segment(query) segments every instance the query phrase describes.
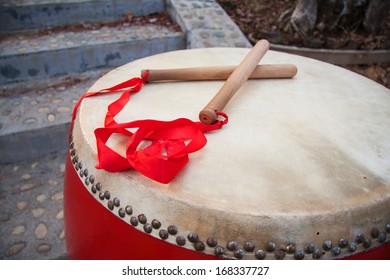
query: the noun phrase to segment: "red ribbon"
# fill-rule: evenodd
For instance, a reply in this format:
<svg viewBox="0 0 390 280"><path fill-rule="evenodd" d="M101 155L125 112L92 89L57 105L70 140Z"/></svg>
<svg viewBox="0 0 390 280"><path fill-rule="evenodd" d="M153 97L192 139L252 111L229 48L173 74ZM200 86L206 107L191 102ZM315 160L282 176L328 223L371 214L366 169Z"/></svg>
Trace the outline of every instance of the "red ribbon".
<svg viewBox="0 0 390 280"><path fill-rule="evenodd" d="M132 93L138 92L146 81L148 73L147 70L142 78L134 78L110 88L95 92L88 93L84 94L74 108L72 119L73 124L77 109L84 98L99 94L116 91L127 88L118 99L109 105L105 118L104 127L95 129L95 133L98 153L98 163L96 168L105 170L111 172L117 172L133 168L145 176L161 183L167 184L173 179L186 164L189 160L188 154L195 152L204 147L207 142L204 133L219 129L228 122L228 116L222 112L217 112L217 114L222 116L225 120L220 120L211 125L205 125L200 122L194 122L188 119L180 118L172 121L140 120L124 123L117 123L114 118L124 107L129 101ZM107 142L112 135L118 133L130 137L126 147L126 157L122 156L107 146ZM140 144L146 140L152 143L144 148L140 148ZM129 129L137 129L133 134Z"/></svg>

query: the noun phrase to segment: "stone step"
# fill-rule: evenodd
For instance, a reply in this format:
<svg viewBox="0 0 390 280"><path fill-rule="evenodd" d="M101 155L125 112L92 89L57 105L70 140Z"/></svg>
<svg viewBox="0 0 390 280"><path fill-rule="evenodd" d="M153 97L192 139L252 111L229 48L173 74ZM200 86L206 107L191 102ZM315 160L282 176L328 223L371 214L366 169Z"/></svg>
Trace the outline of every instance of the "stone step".
<svg viewBox="0 0 390 280"><path fill-rule="evenodd" d="M69 0L2 0L0 3L0 32L11 32L28 29L37 29L41 28L73 24L83 22L97 22L117 20L125 15L130 14L135 16L144 15L161 12L165 10L165 0Z"/></svg>
<svg viewBox="0 0 390 280"><path fill-rule="evenodd" d="M78 26L61 30L44 32L43 31L19 33L11 36L5 36L0 42L0 85L13 82L50 77L72 73L79 73L98 68L118 66L136 59L155 54L185 48L186 44L186 37L184 33L165 26L150 24L139 26L130 25L127 21L112 25L107 25L94 29L89 26L86 28Z"/></svg>
<svg viewBox="0 0 390 280"><path fill-rule="evenodd" d="M108 68L99 70L65 76L6 85L0 88L0 142L1 152L0 163L6 163L35 158L51 152L64 152L67 147L67 140L72 111L80 96L85 93L96 80L110 70Z"/></svg>

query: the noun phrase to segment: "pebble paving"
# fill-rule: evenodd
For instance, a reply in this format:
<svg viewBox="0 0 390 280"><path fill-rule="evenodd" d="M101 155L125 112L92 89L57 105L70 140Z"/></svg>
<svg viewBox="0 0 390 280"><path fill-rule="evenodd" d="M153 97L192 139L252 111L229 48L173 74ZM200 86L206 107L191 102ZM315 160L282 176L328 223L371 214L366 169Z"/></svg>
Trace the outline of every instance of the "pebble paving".
<svg viewBox="0 0 390 280"><path fill-rule="evenodd" d="M65 168L66 153L54 153L33 160L0 165L0 259L66 259L65 236L63 221L63 176Z"/></svg>
<svg viewBox="0 0 390 280"><path fill-rule="evenodd" d="M161 26L156 27L154 24L142 26L142 28L123 25L112 27L106 27L96 30L85 30L82 32L58 32L42 35L38 35L33 32L14 34L3 41L0 45L0 55L4 56L8 56L21 54L47 51L63 49L71 47L80 47L86 45L96 45L114 42L129 42L129 40L138 40L140 39L149 40L162 37L177 36L181 34L180 32L172 32L169 28Z"/></svg>
<svg viewBox="0 0 390 280"><path fill-rule="evenodd" d="M91 71L80 74L75 74L64 77L52 78L49 82L46 80L38 80L15 84L7 85L0 87L0 135L13 133L18 131L39 128L46 126L64 123L69 123L74 105L76 104L82 94L86 92L92 84L94 80L96 80L111 69L103 69L101 70Z"/></svg>
<svg viewBox="0 0 390 280"><path fill-rule="evenodd" d="M239 29L217 2L213 0L195 0L191 1L185 0L168 0L168 6L174 9L171 13L181 28L187 32L187 48L193 48L216 47L236 47L247 48L252 46Z"/></svg>
<svg viewBox="0 0 390 280"><path fill-rule="evenodd" d="M59 3L76 2L73 0L2 0L3 4L3 5L8 6L19 5L34 4L38 4L55 3Z"/></svg>

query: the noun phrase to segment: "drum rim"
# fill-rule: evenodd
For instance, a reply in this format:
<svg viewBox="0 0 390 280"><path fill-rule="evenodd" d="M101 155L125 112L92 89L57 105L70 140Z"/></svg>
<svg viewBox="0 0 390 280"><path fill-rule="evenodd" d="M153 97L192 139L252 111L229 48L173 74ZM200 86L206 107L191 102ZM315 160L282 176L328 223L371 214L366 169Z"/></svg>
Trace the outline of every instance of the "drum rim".
<svg viewBox="0 0 390 280"><path fill-rule="evenodd" d="M316 252L311 252L312 258L340 258L370 249L389 241L390 225L390 221L386 221L388 224L382 224L382 228L372 228L365 232L371 232L370 236L365 236L365 244L361 243L356 244L357 249L350 253L348 247L343 249L338 253L339 246L334 242L332 242L332 248L328 250L329 244L325 244L329 240L324 240L323 244L314 244ZM74 169L79 175L81 181L88 191L92 195L106 208L123 221L125 217L129 218L126 210L119 206L115 205L114 199L107 195L104 189L94 192L92 186L95 182L95 189L98 177L94 174L89 174L88 170L93 170L92 166L84 167L80 165L81 155L77 154L72 136L69 143L69 151ZM238 245L234 246L234 243L241 238L232 239L216 249L216 247L208 246L207 240L200 240L196 238L197 231L191 231L180 234L185 240L185 248L202 252L208 254L214 254L221 257L230 258L239 258L253 259L257 258L255 253L246 251L243 247ZM300 259L303 248L294 248L295 244L291 242L288 244L276 244L271 240L266 242L270 247L259 249L266 253L268 258L284 259L293 258ZM166 238L166 232L159 233L164 229L167 231L169 226L163 225L158 226L158 222L155 226L145 221L143 224L144 217L137 215L137 226L133 226L130 222L126 221L126 223L140 231L177 246L181 246L176 242L172 242L171 238ZM344 237L340 237L337 243L341 242L343 246ZM226 247L234 248L238 246L237 250L231 250ZM361 238L359 233L353 239ZM179 236L179 229L175 235ZM383 232L386 238L383 241ZM306 258L309 253L304 253ZM380 231L378 237L376 231ZM233 242L233 244L228 245L229 242ZM134 213L137 209L132 209ZM168 232L168 236L173 235ZM125 213L124 218L123 216L123 210ZM378 239L382 233L381 239ZM350 241L349 244L356 241ZM180 239L179 242L184 242ZM250 251L250 244L248 250ZM112 202L108 205L111 200Z"/></svg>
<svg viewBox="0 0 390 280"><path fill-rule="evenodd" d="M380 228L376 227L369 229L370 235L368 236L361 232L357 233L353 240L349 240L344 237L340 237L336 243L324 238L323 244L315 244L311 242L306 242L304 248L297 248L295 242L283 242L283 244L278 244L271 240L267 241L265 247L257 248L255 243L250 240L242 242L238 242L239 238L233 238L222 245L218 244L218 237L213 236L200 240L197 231L181 232L179 227L175 225L164 225L155 217L149 222L149 218L143 214L133 215L139 209L133 209L130 204L121 207L120 198L116 197L112 198L109 191L105 189L103 185L98 186L99 182L97 177L89 172L89 168L83 165L75 148L75 144L71 133L69 141L69 154L74 170L78 175L82 184L93 197L104 207L115 216L125 222L131 227L139 231L176 246L227 259L297 259L324 259L341 258L353 255L373 249L386 243L390 242L390 221ZM170 237L177 237L174 241Z"/></svg>

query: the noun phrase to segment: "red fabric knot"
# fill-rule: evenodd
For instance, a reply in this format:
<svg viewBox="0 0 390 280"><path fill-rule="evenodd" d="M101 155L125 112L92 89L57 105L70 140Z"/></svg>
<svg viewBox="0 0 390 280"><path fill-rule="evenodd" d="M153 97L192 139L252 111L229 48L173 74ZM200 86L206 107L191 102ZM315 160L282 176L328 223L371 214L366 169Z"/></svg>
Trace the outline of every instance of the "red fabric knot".
<svg viewBox="0 0 390 280"><path fill-rule="evenodd" d="M147 79L149 75L149 70L145 70L145 71L142 77L141 77L143 81L144 85L147 81Z"/></svg>
<svg viewBox="0 0 390 280"><path fill-rule="evenodd" d="M189 160L189 154L198 151L206 145L207 141L204 133L222 128L228 121L228 116L222 112L215 112L224 118L211 125L205 125L199 122L194 122L188 119L180 118L172 121L144 120L139 120L123 123L116 122L114 118L125 106L129 101L132 93L138 92L146 82L149 71L145 71L143 77L139 78L134 78L112 87L95 92L88 93L84 94L76 105L73 113L72 124L74 120L77 109L84 98L96 95L125 89L118 99L111 103L108 107L103 127L97 128L94 132L96 138L97 150L97 163L96 168L105 170L109 172L118 172L133 168L145 176L161 183L166 184L172 181ZM113 134L121 134L129 138L124 151L121 152L127 155L125 157L108 147L107 142ZM129 130L135 131L134 134Z"/></svg>
<svg viewBox="0 0 390 280"><path fill-rule="evenodd" d="M218 120L213 124L207 125L200 122L195 123L200 127L200 129L204 132L209 132L215 130L220 129L225 125L228 123L228 115L223 112L219 111L215 111L217 115L217 116L221 116L225 119L223 120Z"/></svg>
<svg viewBox="0 0 390 280"><path fill-rule="evenodd" d="M97 168L112 172L117 172L133 168L142 174L154 180L165 184L169 183L186 164L189 160L188 155L200 149L205 145L207 141L202 131L196 123L187 119L182 118L171 121L141 120L125 123L118 124L110 127L99 128L95 130L98 152L98 163ZM125 129L129 129L134 128L138 129L131 136L126 146L126 157L122 156L106 145L109 138L115 133L120 133ZM149 145L145 145L145 141L150 141Z"/></svg>

